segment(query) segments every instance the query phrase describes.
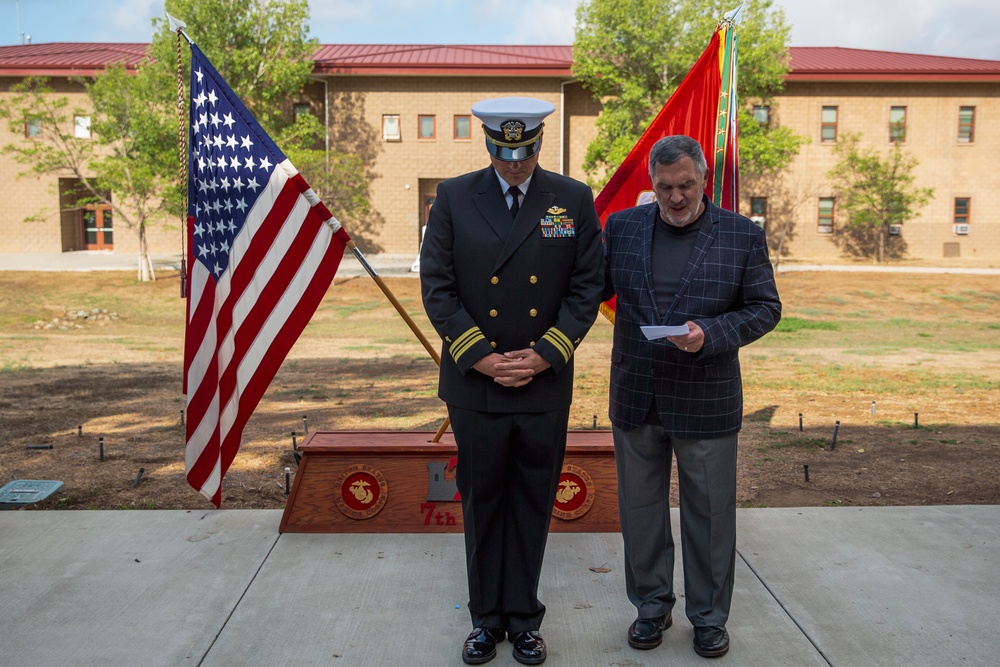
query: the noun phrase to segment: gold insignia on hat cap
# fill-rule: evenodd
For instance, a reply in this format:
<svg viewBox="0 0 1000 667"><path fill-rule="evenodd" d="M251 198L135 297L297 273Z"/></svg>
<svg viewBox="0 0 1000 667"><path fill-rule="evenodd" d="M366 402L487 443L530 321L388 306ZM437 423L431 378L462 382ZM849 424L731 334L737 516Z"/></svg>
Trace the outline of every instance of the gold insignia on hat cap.
<svg viewBox="0 0 1000 667"><path fill-rule="evenodd" d="M551 103L537 98L517 97L504 97L482 100L472 105L472 113L481 120L489 153L500 160L509 161L519 161L528 159L540 149L544 118L554 112L555 106Z"/></svg>

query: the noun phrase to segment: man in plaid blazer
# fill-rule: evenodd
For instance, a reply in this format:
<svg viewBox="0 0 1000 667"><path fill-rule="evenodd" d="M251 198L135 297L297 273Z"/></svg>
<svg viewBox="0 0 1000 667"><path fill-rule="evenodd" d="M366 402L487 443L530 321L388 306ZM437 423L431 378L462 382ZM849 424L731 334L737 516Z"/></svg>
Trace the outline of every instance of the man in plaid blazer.
<svg viewBox="0 0 1000 667"><path fill-rule="evenodd" d="M608 412L613 426L627 593L639 614L627 633L630 646L639 649L655 648L672 622L674 550L669 511L671 456L677 459L686 614L694 627L694 650L703 657L719 657L729 650L729 637L725 627L730 610L735 560L737 434L742 424L742 388L738 349L763 336L779 322L781 308L763 230L747 218L715 206L704 194L708 167L698 142L681 135L662 138L652 149L649 164L655 202L612 214L604 229L606 284L604 297L617 296ZM650 340L640 327L648 325L683 325L687 332Z"/></svg>

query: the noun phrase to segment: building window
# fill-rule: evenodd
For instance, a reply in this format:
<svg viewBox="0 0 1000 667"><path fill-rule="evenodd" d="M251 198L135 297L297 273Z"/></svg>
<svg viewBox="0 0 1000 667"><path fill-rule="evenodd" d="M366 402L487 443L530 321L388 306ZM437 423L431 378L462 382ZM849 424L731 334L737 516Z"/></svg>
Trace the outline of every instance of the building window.
<svg viewBox="0 0 1000 667"><path fill-rule="evenodd" d="M396 142L401 141L400 124L400 117L398 114L382 115L383 135L383 140Z"/></svg>
<svg viewBox="0 0 1000 667"><path fill-rule="evenodd" d="M469 115L456 115L454 118L454 140L471 140L471 120Z"/></svg>
<svg viewBox="0 0 1000 667"><path fill-rule="evenodd" d="M975 107L971 106L963 106L959 110L958 143L972 143L974 139L975 113Z"/></svg>
<svg viewBox="0 0 1000 667"><path fill-rule="evenodd" d="M418 115L418 139L425 140L432 140L436 138L435 125L435 115Z"/></svg>
<svg viewBox="0 0 1000 667"><path fill-rule="evenodd" d="M967 198L955 198L954 203L954 216L953 220L954 224L968 224L970 220L970 215L971 199L966 197Z"/></svg>
<svg viewBox="0 0 1000 667"><path fill-rule="evenodd" d="M758 105L754 105L752 113L755 121L760 125L764 127L769 127L769 106Z"/></svg>
<svg viewBox="0 0 1000 667"><path fill-rule="evenodd" d="M311 113L310 104L308 103L295 103L293 109L293 116L296 121L303 115Z"/></svg>
<svg viewBox="0 0 1000 667"><path fill-rule="evenodd" d="M750 219L759 226L763 228L766 224L767 208L767 197L751 197L750 202Z"/></svg>
<svg viewBox="0 0 1000 667"><path fill-rule="evenodd" d="M825 234L832 234L834 225L834 205L835 199L831 197L819 198L818 221L818 233Z"/></svg>
<svg viewBox="0 0 1000 667"><path fill-rule="evenodd" d="M838 107L834 106L824 106L822 109L821 124L821 142L835 142L837 138Z"/></svg>
<svg viewBox="0 0 1000 667"><path fill-rule="evenodd" d="M906 115L907 107L903 106L895 106L890 108L889 133L889 139L890 143L904 143L906 139Z"/></svg>
<svg viewBox="0 0 1000 667"><path fill-rule="evenodd" d="M41 117L34 116L27 119L25 130L25 136L28 138L37 138L41 137Z"/></svg>
<svg viewBox="0 0 1000 667"><path fill-rule="evenodd" d="M89 116L74 116L74 137L80 139L87 139L91 138L91 128L90 130L91 121Z"/></svg>

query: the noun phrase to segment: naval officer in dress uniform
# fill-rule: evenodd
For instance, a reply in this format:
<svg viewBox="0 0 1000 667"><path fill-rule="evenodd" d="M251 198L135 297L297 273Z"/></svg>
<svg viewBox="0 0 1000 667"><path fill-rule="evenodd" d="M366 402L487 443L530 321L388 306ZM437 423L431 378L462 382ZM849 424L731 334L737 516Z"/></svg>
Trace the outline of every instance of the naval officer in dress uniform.
<svg viewBox="0 0 1000 667"><path fill-rule="evenodd" d="M573 378L573 354L597 316L603 284L602 234L589 186L537 166L545 118L555 110L551 103L533 98L509 97L479 101L470 110L482 123L490 167L441 182L428 221L419 260L424 309L443 342L438 395L446 403L458 449L456 480L462 500L472 632L463 644L463 660L471 665L487 662L495 656L497 644L508 638L513 644L513 658L526 665L543 663L547 652L539 629L545 610L537 592L550 518L564 457Z"/></svg>

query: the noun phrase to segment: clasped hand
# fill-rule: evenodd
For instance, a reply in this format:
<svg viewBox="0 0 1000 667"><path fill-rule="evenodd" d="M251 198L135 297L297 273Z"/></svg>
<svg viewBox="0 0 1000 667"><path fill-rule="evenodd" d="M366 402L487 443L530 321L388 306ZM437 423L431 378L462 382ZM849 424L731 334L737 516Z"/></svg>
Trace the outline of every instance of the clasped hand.
<svg viewBox="0 0 1000 667"><path fill-rule="evenodd" d="M520 387L529 383L535 375L549 368L550 364L531 348L527 349L507 352L503 354L492 353L485 356L475 363L473 368L483 374L493 378L495 383L508 387Z"/></svg>

